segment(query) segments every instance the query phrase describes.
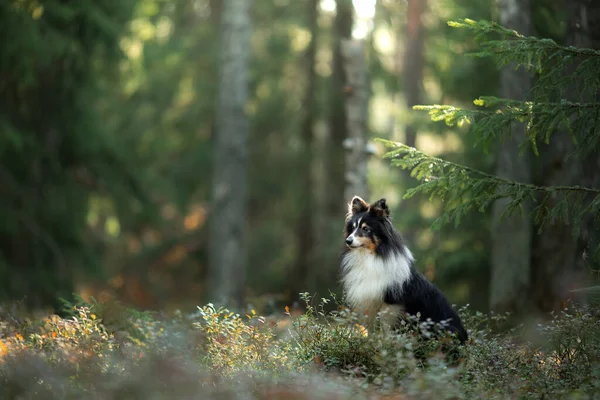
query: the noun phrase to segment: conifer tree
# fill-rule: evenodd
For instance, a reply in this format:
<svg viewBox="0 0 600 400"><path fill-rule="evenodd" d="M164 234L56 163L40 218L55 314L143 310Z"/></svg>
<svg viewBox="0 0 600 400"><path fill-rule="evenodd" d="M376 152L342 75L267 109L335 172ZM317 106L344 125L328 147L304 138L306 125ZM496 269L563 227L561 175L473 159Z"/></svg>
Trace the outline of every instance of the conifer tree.
<svg viewBox="0 0 600 400"><path fill-rule="evenodd" d="M480 43L480 51L471 55L475 57L492 57L500 68L512 63L536 77L531 92L530 100L520 100L490 96L482 96L474 101L476 109L467 109L446 105L414 106L416 110L428 111L432 121L443 121L449 126L461 126L468 123L479 139L477 144L488 150L498 140L517 140L521 152L531 152L535 158L548 149L545 147L560 135L568 135L573 144L565 162L576 162L583 157L597 156L600 148L599 116L600 108L597 97L600 86L600 79L597 73L600 67L600 51L589 48L560 45L553 40L524 35L493 22L464 19L448 23L453 27L470 30ZM523 206L527 200L532 204L530 214L538 232L551 235L550 226L555 223L568 223L574 236L580 235L582 225L592 217L597 227L600 211L600 187L575 183L560 185L540 185L503 178L470 167L427 155L416 149L400 143L384 142L393 149L386 154L393 165L409 170L421 184L405 193L407 198L421 192L444 203L444 212L435 223L434 228L453 221L457 226L470 211L488 211L497 199L507 199L503 215L526 212ZM512 137L510 128L514 122L523 123L526 133L521 137ZM597 261L600 257L600 243L590 243L589 258Z"/></svg>
<svg viewBox="0 0 600 400"><path fill-rule="evenodd" d="M131 1L66 2L55 0L42 2L6 1L0 3L0 216L0 301L23 300L30 307L60 307L59 297L69 298L74 291L76 278L99 271L99 253L85 240L89 226L87 222L90 200L94 195L112 197L114 207L131 216L145 204L146 196L136 165L136 158L111 131L98 110L98 99L107 94L106 86L116 85L113 72L123 58L119 41L126 28L135 4ZM109 97L107 103L115 100Z"/></svg>

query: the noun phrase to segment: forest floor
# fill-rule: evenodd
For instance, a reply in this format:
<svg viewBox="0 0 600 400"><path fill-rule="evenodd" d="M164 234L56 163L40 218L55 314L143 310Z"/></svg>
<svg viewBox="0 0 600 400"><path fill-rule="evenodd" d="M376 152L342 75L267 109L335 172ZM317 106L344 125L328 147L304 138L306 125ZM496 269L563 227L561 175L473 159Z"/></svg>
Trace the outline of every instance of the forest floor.
<svg viewBox="0 0 600 400"><path fill-rule="evenodd" d="M168 316L132 310L115 303L71 305L67 310L71 315L62 318L56 315L28 315L6 307L0 309L0 398L5 399L177 399L202 398L253 399L378 399L563 398L600 399L600 310L588 308L567 308L531 329L521 326L509 330L503 329L508 316L486 315L463 308L460 312L470 334L470 342L460 347L449 337L424 339L435 328L421 323L418 334L407 326L397 331L374 328L368 332L358 315L344 308L326 313L326 304L310 307L303 314L291 314L287 309L279 315L261 317L252 310L242 315L207 305L188 315L177 313Z"/></svg>

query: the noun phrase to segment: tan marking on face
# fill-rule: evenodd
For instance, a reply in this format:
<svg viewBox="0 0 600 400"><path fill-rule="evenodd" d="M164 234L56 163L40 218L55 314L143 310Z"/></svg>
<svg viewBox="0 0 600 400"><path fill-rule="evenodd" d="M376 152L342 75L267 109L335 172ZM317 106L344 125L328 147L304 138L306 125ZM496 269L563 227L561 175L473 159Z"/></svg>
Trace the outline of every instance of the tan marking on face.
<svg viewBox="0 0 600 400"><path fill-rule="evenodd" d="M368 244L367 242L366 247L373 253L375 253L377 248L377 244L374 242L370 240L368 240Z"/></svg>
<svg viewBox="0 0 600 400"><path fill-rule="evenodd" d="M363 247L369 250L370 252L375 253L377 247L377 243L372 240L368 237L361 237L363 236L355 238L360 242L361 247Z"/></svg>

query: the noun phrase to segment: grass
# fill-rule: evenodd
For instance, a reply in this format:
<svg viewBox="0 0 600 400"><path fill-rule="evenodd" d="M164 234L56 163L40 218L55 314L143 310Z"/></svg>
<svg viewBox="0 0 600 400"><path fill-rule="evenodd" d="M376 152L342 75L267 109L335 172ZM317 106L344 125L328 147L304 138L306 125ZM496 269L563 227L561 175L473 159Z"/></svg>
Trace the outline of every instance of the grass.
<svg viewBox="0 0 600 400"><path fill-rule="evenodd" d="M177 313L168 317L151 313L140 313L113 303L67 305L72 315L64 319L57 316L28 317L17 312L0 311L0 399L177 399L181 398L276 399L375 399L566 398L591 399L600 397L600 311L583 307L565 309L532 330L520 327L504 333L495 333L507 316L485 315L464 308L459 311L472 337L467 345L460 346L450 337L434 335L425 340L436 328L426 323L409 323L393 331L375 325L368 330L362 317L342 306L332 312L325 311L330 299L323 299L317 304L306 294L307 312L294 317L286 310L275 316L261 317L254 310L242 315L209 304L188 315Z"/></svg>

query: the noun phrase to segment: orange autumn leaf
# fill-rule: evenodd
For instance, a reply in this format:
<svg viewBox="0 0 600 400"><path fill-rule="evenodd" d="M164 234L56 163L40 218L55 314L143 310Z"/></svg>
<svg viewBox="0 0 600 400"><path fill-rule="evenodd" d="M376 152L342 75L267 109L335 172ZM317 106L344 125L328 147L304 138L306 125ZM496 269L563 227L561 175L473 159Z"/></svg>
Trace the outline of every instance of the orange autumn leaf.
<svg viewBox="0 0 600 400"><path fill-rule="evenodd" d="M364 326L359 324L355 324L359 331L362 336L368 336L368 330Z"/></svg>
<svg viewBox="0 0 600 400"><path fill-rule="evenodd" d="M52 338L56 338L57 337L57 333L54 331L52 331L51 334Z"/></svg>
<svg viewBox="0 0 600 400"><path fill-rule="evenodd" d="M288 314L290 313L290 309L289 306L286 305L285 308L285 313Z"/></svg>

